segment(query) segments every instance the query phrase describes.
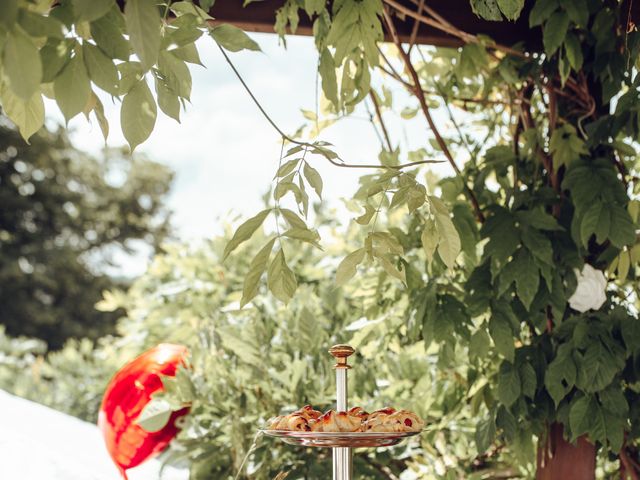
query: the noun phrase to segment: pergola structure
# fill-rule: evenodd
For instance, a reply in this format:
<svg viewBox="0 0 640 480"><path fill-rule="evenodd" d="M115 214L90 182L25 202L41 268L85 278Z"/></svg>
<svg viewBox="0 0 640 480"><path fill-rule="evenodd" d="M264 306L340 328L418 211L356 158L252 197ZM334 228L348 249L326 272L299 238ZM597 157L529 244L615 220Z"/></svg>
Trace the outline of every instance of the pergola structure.
<svg viewBox="0 0 640 480"><path fill-rule="evenodd" d="M514 22L495 22L484 20L473 13L468 0L383 0L395 17L397 27L400 38L404 41L411 40L415 43L439 46L457 46L463 43L459 37L421 21L416 22L415 14L428 18L433 16L428 12L435 12L444 20L463 32L475 35L485 35L502 45L513 45L522 41L530 48L536 49L542 46L540 29L530 29L528 21L529 13L536 0L526 0L525 8L519 19ZM275 12L284 4L284 0L263 0L251 2L244 8L242 0L217 0L209 13L218 21L231 23L247 31L274 33ZM623 0L629 7L622 9L629 12L629 20L640 22L640 3L627 0ZM312 35L312 21L302 13L296 34Z"/></svg>

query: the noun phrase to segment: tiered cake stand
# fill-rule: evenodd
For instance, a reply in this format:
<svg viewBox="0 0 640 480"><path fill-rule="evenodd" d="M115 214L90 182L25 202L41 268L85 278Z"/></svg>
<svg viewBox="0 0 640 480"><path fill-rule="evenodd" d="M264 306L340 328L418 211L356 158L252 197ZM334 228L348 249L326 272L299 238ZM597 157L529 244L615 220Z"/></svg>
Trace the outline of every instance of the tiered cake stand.
<svg viewBox="0 0 640 480"><path fill-rule="evenodd" d="M406 438L415 435L421 432L317 432L295 431L263 430L265 434L273 437L277 437L288 444L328 448L333 448L333 480L352 480L353 476L352 457L352 449L360 447L384 447L398 444ZM347 372L351 367L347 362L348 357L352 355L355 351L350 345L335 345L328 351L337 361L334 367L336 371L336 411L348 411L348 391Z"/></svg>

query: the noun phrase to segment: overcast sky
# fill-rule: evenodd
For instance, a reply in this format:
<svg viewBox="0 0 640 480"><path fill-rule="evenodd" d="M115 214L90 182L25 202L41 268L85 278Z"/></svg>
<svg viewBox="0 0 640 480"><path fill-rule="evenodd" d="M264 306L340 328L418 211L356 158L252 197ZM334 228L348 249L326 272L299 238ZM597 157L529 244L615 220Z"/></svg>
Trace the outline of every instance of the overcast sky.
<svg viewBox="0 0 640 480"><path fill-rule="evenodd" d="M181 125L160 112L152 136L138 148L152 159L170 165L177 174L169 201L177 234L181 240L195 240L209 237L221 231L220 218L228 217L230 212L246 216L257 212L262 206L261 197L268 188L277 166L280 148L279 136L260 114L210 38L202 38L198 44L201 60L208 67L191 66L193 80L192 103L182 115ZM231 54L234 62L253 91L277 123L287 132L294 132L304 121L300 108L313 110L315 105L317 56L312 39L307 37L288 37L287 49L279 45L276 35L252 34L265 53L247 52ZM343 159L353 163L374 163L381 145L370 124L362 119L368 115L362 107L353 120L346 120L322 133L321 138L332 142ZM319 160L317 166L325 181L325 197L335 203L354 192L360 171L333 167ZM71 135L76 147L96 153L105 145L98 126L89 124L82 115L70 122ZM424 122L411 123L394 121L395 114L389 112L386 116L394 140L407 142L415 147L425 143ZM102 99L111 125L108 146L119 146L125 143L119 124L119 108L107 96ZM142 273L145 265L137 263L124 269L133 274ZM53 119L62 119L54 104L46 105ZM395 107L399 110L405 105L401 103Z"/></svg>

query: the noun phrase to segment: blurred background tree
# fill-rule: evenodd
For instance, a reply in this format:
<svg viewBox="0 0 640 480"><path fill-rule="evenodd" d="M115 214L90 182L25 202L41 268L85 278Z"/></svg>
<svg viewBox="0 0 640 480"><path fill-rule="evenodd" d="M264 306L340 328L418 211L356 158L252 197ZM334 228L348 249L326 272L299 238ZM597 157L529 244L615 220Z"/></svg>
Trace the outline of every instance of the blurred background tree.
<svg viewBox="0 0 640 480"><path fill-rule="evenodd" d="M137 250L146 249L154 253L169 233L169 211L164 203L174 175L167 167L138 156L132 158L118 150L107 150L102 158L97 159L75 149L62 128L52 131L43 129L26 144L18 132L7 120L0 117L0 285L0 320L10 335L25 335L45 340L50 348L57 349L70 337L97 338L113 331L116 320L121 312L100 312L93 307L105 289L127 286L130 280L122 276L116 277L108 274L117 255L130 254Z"/></svg>

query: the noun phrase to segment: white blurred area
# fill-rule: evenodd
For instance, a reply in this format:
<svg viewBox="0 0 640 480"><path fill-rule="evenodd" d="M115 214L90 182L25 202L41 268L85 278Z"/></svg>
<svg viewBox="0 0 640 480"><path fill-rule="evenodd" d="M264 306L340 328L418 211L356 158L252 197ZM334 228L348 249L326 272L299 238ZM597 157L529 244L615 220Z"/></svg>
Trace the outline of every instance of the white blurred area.
<svg viewBox="0 0 640 480"><path fill-rule="evenodd" d="M33 402L8 394L0 389L0 479L7 480L119 480L121 476L108 454L100 432L97 426ZM161 462L156 459L152 459L127 472L129 480L188 480L188 471L166 466L160 477Z"/></svg>

